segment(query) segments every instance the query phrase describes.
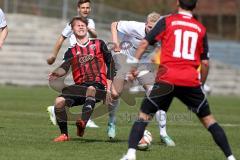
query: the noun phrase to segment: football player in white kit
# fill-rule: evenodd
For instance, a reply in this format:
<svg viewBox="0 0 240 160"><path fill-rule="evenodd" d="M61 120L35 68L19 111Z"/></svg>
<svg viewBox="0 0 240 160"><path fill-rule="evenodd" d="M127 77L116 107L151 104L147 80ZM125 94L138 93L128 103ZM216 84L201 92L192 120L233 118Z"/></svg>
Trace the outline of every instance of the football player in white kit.
<svg viewBox="0 0 240 160"><path fill-rule="evenodd" d="M131 59L132 55L133 57L140 42L153 27L156 22L160 19L160 15L155 12L151 12L147 17L146 22L127 21L123 21L113 22L111 27L113 43L115 44L114 52L115 50L115 55L113 55L115 66L117 70L117 74L114 79L113 83L114 89L113 96L113 100L109 107L113 108L112 109L108 125L108 134L109 138L114 138L116 134L115 128L115 124L116 120L115 117L115 113L119 104L119 98L123 90L123 86L126 81L127 72L130 71L125 67L127 66L126 61L127 59ZM150 46L143 56L140 61L141 65L139 75L137 79L140 85L142 85L147 94L150 91L155 81L155 77L154 70L151 64L151 58L152 54L155 50L155 46ZM159 123L161 141L168 146L175 146L174 142L168 135L166 131L166 112L162 111L157 111L156 118ZM124 42L127 42L128 48L126 49L120 48L120 44L122 47ZM121 44L119 41L119 36L121 33Z"/></svg>
<svg viewBox="0 0 240 160"><path fill-rule="evenodd" d="M4 14L1 8L0 9L0 49L1 49L6 38L8 34L8 29L6 19Z"/></svg>
<svg viewBox="0 0 240 160"><path fill-rule="evenodd" d="M52 65L55 61L60 49L61 49L62 46L64 41L68 38L70 43L70 47L75 45L77 43L75 35L74 35L70 24L68 22L67 24L59 38L58 38L53 50L53 53L48 57L47 62L50 65ZM91 38L95 38L97 37L97 33L95 29L95 23L93 19L88 18L89 15L91 11L91 1L89 0L79 0L77 4L77 9L79 16L86 18L87 18L88 22L88 33ZM50 106L46 109L49 114L51 122L55 125L56 125L56 119L54 110L54 106ZM88 122L86 127L94 128L98 128L100 126L98 126L90 119Z"/></svg>
<svg viewBox="0 0 240 160"><path fill-rule="evenodd" d="M49 57L48 56L47 63L50 65L52 65L55 61L60 49L61 49L63 42L69 37L70 47L75 45L76 43L76 38L73 34L73 32L69 23L67 23L66 26L62 32L62 33L58 39L54 47L53 52ZM77 4L77 9L79 16L86 18L87 18L88 22L88 31L89 35L91 38L95 38L97 37L97 33L95 29L95 23L93 20L93 19L88 18L89 15L91 11L91 1L89 0L79 0Z"/></svg>

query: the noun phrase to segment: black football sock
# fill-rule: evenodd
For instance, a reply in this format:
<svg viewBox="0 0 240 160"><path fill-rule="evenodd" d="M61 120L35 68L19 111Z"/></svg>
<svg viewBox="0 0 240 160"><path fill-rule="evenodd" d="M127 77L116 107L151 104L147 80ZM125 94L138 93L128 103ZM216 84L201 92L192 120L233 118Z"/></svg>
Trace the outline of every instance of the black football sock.
<svg viewBox="0 0 240 160"><path fill-rule="evenodd" d="M56 108L55 106L55 112L57 123L61 132L61 134L65 134L68 135L67 119L67 116L65 107L63 108Z"/></svg>
<svg viewBox="0 0 240 160"><path fill-rule="evenodd" d="M217 124L219 123L214 123L216 124L211 125L208 129L210 133L211 133L213 138L216 143L221 149L224 153L226 157L228 157L232 155L232 152L226 136L224 130Z"/></svg>
<svg viewBox="0 0 240 160"><path fill-rule="evenodd" d="M144 131L146 127L148 124L148 122L143 120L144 119L139 119L141 120L136 121L133 126L130 134L128 144L129 142L129 148L131 148L136 149L139 142L143 136L144 135Z"/></svg>
<svg viewBox="0 0 240 160"><path fill-rule="evenodd" d="M85 123L85 125L90 118L95 106L96 101L94 97L87 97L84 105L82 109L82 119Z"/></svg>

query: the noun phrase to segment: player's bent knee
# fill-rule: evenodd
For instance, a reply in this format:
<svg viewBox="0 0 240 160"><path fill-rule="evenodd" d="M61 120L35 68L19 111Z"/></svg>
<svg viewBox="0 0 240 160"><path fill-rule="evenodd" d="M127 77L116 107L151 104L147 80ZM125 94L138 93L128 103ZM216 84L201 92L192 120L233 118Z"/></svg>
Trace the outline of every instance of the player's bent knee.
<svg viewBox="0 0 240 160"><path fill-rule="evenodd" d="M139 115L139 119L141 119L145 121L148 121L152 119L152 116L142 112L140 112Z"/></svg>
<svg viewBox="0 0 240 160"><path fill-rule="evenodd" d="M117 100L120 96L120 94L116 92L111 92L112 99Z"/></svg>
<svg viewBox="0 0 240 160"><path fill-rule="evenodd" d="M65 107L65 102L66 102L65 98L61 97L57 97L59 98L56 98L55 103L55 107L57 108L61 108Z"/></svg>
<svg viewBox="0 0 240 160"><path fill-rule="evenodd" d="M214 125L212 124L216 123L216 121L214 117L212 116L214 115L209 115L207 116L206 116L202 118L200 118L201 121L205 128L209 128L209 126Z"/></svg>
<svg viewBox="0 0 240 160"><path fill-rule="evenodd" d="M86 95L87 97L92 96L90 97L95 97L96 93L96 88L92 86L89 86L87 89Z"/></svg>
<svg viewBox="0 0 240 160"><path fill-rule="evenodd" d="M118 100L116 99L120 98L121 91L119 88L118 90L113 86L112 85L111 94L111 95L114 100Z"/></svg>

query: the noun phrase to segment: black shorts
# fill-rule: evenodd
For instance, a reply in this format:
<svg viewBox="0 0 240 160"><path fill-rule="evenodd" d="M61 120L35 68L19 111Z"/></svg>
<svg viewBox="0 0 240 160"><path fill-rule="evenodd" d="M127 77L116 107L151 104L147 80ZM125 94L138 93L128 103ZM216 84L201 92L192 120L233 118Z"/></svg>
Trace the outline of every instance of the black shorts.
<svg viewBox="0 0 240 160"><path fill-rule="evenodd" d="M161 91L162 88L165 89L170 87L168 85L166 88L166 84L155 83L151 92L150 95L145 97L142 103L141 110L144 113L154 115L158 110L162 110L167 112L174 97L176 97L185 104L188 108L189 109L195 113L196 113L199 118L202 118L211 114L210 108L206 97L203 91L202 90L201 86L197 87L190 87L176 86L172 86L171 90L169 89L169 92L165 91L164 94L159 94L163 92L157 92L159 91L157 90Z"/></svg>
<svg viewBox="0 0 240 160"><path fill-rule="evenodd" d="M83 105L85 102L86 98L85 94L86 95L87 88L90 86L92 86L96 88L96 94L95 99L96 97L96 103L101 101L101 100L105 99L106 95L106 90L104 85L100 83L92 82L86 82L79 85L73 85L66 87L62 90L62 94L58 97L62 97L65 98L66 102L66 106L70 107L74 106Z"/></svg>

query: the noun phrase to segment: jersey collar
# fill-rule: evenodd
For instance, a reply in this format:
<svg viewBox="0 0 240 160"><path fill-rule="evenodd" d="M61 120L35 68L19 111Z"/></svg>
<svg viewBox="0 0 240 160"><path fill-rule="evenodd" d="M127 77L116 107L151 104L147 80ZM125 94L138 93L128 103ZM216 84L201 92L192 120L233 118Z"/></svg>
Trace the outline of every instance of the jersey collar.
<svg viewBox="0 0 240 160"><path fill-rule="evenodd" d="M188 12L181 11L177 13L187 16L192 17L194 16L192 14Z"/></svg>
<svg viewBox="0 0 240 160"><path fill-rule="evenodd" d="M90 40L89 38L88 41L83 44L81 44L77 42L77 44L81 47L85 47L89 44Z"/></svg>

